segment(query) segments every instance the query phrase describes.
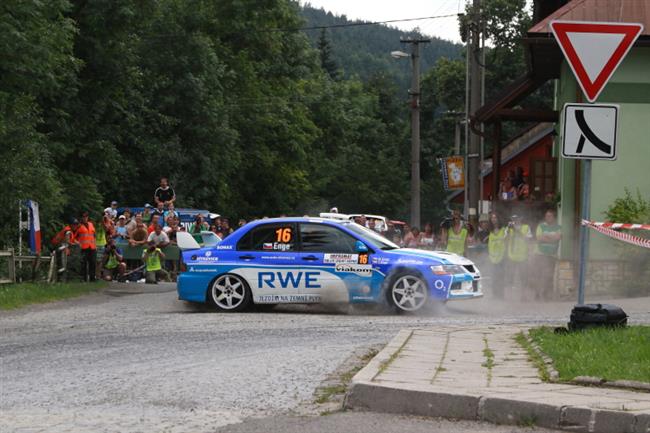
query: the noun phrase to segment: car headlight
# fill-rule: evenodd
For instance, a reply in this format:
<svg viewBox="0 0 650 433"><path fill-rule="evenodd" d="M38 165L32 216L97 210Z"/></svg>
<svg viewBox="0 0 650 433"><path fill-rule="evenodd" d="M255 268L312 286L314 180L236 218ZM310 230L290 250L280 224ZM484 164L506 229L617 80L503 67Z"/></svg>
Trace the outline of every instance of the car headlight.
<svg viewBox="0 0 650 433"><path fill-rule="evenodd" d="M461 265L456 265L450 264L452 265L441 265L431 266L431 269L434 274L438 275L461 274L466 273L465 269Z"/></svg>

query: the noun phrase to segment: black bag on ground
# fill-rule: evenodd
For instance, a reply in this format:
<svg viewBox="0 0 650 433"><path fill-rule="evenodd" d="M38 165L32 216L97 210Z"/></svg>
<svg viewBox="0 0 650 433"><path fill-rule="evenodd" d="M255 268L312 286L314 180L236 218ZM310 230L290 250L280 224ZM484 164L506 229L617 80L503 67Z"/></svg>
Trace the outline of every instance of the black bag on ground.
<svg viewBox="0 0 650 433"><path fill-rule="evenodd" d="M616 327L626 327L628 315L619 306L604 304L576 304L572 310L568 326L570 331L603 326Z"/></svg>

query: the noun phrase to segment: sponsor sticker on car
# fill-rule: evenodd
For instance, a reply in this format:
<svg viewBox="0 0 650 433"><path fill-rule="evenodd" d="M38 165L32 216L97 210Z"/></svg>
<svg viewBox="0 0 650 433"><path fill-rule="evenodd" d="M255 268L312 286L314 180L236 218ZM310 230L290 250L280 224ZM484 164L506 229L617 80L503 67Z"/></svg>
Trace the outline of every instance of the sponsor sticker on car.
<svg viewBox="0 0 650 433"><path fill-rule="evenodd" d="M346 264L336 264L335 271L337 272L354 273L358 275L364 276L368 276L372 274L372 265Z"/></svg>
<svg viewBox="0 0 650 433"><path fill-rule="evenodd" d="M359 254L329 253L325 253L324 256L323 263L328 264L358 264Z"/></svg>

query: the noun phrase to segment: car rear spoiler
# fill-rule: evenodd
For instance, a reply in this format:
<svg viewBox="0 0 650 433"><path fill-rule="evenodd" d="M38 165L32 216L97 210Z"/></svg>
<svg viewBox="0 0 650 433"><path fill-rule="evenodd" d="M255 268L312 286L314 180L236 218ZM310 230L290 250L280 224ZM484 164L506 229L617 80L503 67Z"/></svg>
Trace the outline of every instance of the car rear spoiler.
<svg viewBox="0 0 650 433"><path fill-rule="evenodd" d="M182 231L176 232L176 238L178 247L182 250L187 250L200 249L201 247L199 244L190 233Z"/></svg>

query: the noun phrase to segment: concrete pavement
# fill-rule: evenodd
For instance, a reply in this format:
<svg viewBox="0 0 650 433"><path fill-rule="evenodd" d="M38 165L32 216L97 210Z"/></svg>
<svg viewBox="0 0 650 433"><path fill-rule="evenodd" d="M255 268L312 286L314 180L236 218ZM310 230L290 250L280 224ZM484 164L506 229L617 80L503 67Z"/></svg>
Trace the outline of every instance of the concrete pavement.
<svg viewBox="0 0 650 433"><path fill-rule="evenodd" d="M650 433L650 393L564 384L545 383L540 380L537 369L529 362L527 353L513 338L525 328L511 325L478 326L477 325L403 330L363 369L354 377L346 401L347 408L424 416L486 421L501 424L534 425L549 428L581 432L626 433Z"/></svg>

